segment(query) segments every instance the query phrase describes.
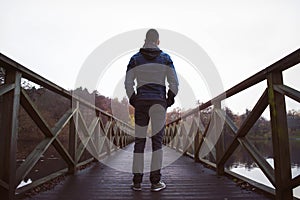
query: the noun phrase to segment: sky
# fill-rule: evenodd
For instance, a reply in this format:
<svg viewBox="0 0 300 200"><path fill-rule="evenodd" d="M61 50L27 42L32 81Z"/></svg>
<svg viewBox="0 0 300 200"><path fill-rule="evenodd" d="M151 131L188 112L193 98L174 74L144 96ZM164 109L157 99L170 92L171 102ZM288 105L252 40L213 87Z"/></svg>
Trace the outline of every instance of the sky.
<svg viewBox="0 0 300 200"><path fill-rule="evenodd" d="M171 30L183 34L201 46L213 62L221 77L224 88L226 90L266 67L300 47L300 0L287 0L283 1L269 0L262 1L258 0L244 1L240 0L216 1L205 1L195 0L183 1L175 0L153 1L131 0L124 1L120 0L101 1L91 0L78 1L74 0L32 0L20 1L12 0L6 1L0 0L0 52L16 61L51 81L66 89L74 89L76 78L83 64L87 58L99 45L113 37L124 32L144 28L157 28ZM263 83L225 101L234 112L242 113L246 108L251 109L267 85ZM172 55L177 72L188 80L193 80L193 72L188 69L188 63L176 55ZM298 79L300 70L298 66L284 73L285 83L299 90L300 86ZM203 102L210 98L204 83L199 78L199 86L192 83L196 98ZM114 62L125 67L118 71L125 73L127 62L131 55L129 54ZM300 110L299 104L289 100L288 107ZM101 91L105 95L110 95L108 90ZM114 82L121 80L118 76ZM187 77L186 70L191 77ZM176 106L180 106L177 102Z"/></svg>

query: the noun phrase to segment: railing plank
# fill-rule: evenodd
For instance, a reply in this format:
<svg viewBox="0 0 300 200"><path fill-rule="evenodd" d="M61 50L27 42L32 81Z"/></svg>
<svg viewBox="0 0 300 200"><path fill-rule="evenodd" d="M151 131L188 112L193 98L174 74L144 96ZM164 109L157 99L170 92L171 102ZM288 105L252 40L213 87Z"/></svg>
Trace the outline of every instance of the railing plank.
<svg viewBox="0 0 300 200"><path fill-rule="evenodd" d="M194 117L192 120L192 125L191 123L190 129L187 135L186 136L185 143L183 144L184 154L186 154L190 149L191 145L193 142L195 136L194 135L197 129L197 127ZM190 151L189 153L191 153ZM187 134L187 131L186 132Z"/></svg>
<svg viewBox="0 0 300 200"><path fill-rule="evenodd" d="M268 104L268 100L267 91L265 90L263 94L258 101L249 115L243 123L239 129L236 135L226 151L219 161L217 161L219 165L220 164L225 164L225 163L232 154L239 144L238 138L240 137L244 137L255 123L257 120L261 115L267 106Z"/></svg>
<svg viewBox="0 0 300 200"><path fill-rule="evenodd" d="M68 123L69 123L74 114L78 111L77 110L69 109L59 120L54 126L51 130L55 137L59 136L58 135L67 124Z"/></svg>
<svg viewBox="0 0 300 200"><path fill-rule="evenodd" d="M265 160L260 154L257 150L254 145L253 146L246 137L240 137L242 138L238 138L238 140L244 147L252 157L272 184L275 185L274 172L273 168L271 167L269 163L265 161ZM236 136L238 129L236 126L228 116L224 116L224 114L218 111L216 111L217 114L225 120L226 124L230 127L231 130Z"/></svg>
<svg viewBox="0 0 300 200"><path fill-rule="evenodd" d="M252 157L254 160L258 165L263 172L271 183L275 186L275 180L274 171L270 164L265 160L257 150L255 146L252 144L251 143L248 139L244 137L245 138L240 138L238 139L239 141Z"/></svg>
<svg viewBox="0 0 300 200"><path fill-rule="evenodd" d="M275 91L281 93L283 95L285 95L291 98L300 103L300 92L296 90L285 85L274 85L273 87Z"/></svg>
<svg viewBox="0 0 300 200"><path fill-rule="evenodd" d="M290 188L294 188L300 185L300 175L299 175L295 177L294 177L291 182Z"/></svg>
<svg viewBox="0 0 300 200"><path fill-rule="evenodd" d="M290 68L291 67L296 65L300 63L300 48L298 48L298 49L286 56L274 63L267 68L268 74L275 72L281 72Z"/></svg>
<svg viewBox="0 0 300 200"><path fill-rule="evenodd" d="M14 89L15 88L15 84L13 83L9 84L7 84L0 86L0 96Z"/></svg>
<svg viewBox="0 0 300 200"><path fill-rule="evenodd" d="M220 112L222 111L218 109L219 110L214 111L218 114L218 116L222 118L226 124L227 125L228 125L231 130L231 132L235 135L237 134L238 130L237 126L235 125L233 121L229 118L227 114L226 113L224 117L224 112Z"/></svg>
<svg viewBox="0 0 300 200"><path fill-rule="evenodd" d="M67 169L64 169L60 170L49 175L41 178L32 182L32 183L25 186L17 189L16 192L17 194L21 194L40 185L46 183L51 180L60 176L66 173L67 171Z"/></svg>
<svg viewBox="0 0 300 200"><path fill-rule="evenodd" d="M41 141L35 148L26 158L26 159L20 166L17 170L16 175L17 184L19 184L28 174L35 165L39 160L44 153L48 148L50 146L54 139L54 137L50 138L51 137L47 137Z"/></svg>
<svg viewBox="0 0 300 200"><path fill-rule="evenodd" d="M6 190L7 192L9 189L9 185L7 183L0 179L0 186ZM4 196L4 195L3 194L3 196Z"/></svg>
<svg viewBox="0 0 300 200"><path fill-rule="evenodd" d="M50 137L47 137L39 143L31 153L27 156L26 160L22 164L17 170L16 177L17 183L21 182L27 175L35 165L41 157L47 150L52 143L58 136L61 131L69 121L73 115L75 111L70 110L65 113L52 129L52 131L54 135Z"/></svg>
<svg viewBox="0 0 300 200"><path fill-rule="evenodd" d="M22 77L23 77L35 83L53 91L56 93L68 98L70 98L71 97L70 92L69 92L61 87L58 86L50 81L49 81L36 73L30 70L24 66L9 58L1 53L0 54L0 62L1 66L9 69L15 71L22 73Z"/></svg>
<svg viewBox="0 0 300 200"><path fill-rule="evenodd" d="M82 131L83 135L80 137L81 141L80 145L79 145L76 153L77 157L77 162L78 162L83 154L85 149L86 149L88 144L92 144L88 147L91 147L91 150L97 154L99 154L97 148L92 140L90 140L92 135L94 130L99 119L96 117L94 118L92 123L91 124L90 128L87 128L87 126L80 111L78 111L78 129L80 128ZM94 156L93 153L92 156Z"/></svg>
<svg viewBox="0 0 300 200"><path fill-rule="evenodd" d="M201 139L199 145L195 151L198 156L197 160L198 159L202 160L200 159L202 158L199 158L200 151L204 142L205 142L205 138L207 134L210 124L211 120L211 117L210 120L209 120L207 125L202 135L201 135ZM201 134L201 133L200 131L199 134Z"/></svg>
<svg viewBox="0 0 300 200"><path fill-rule="evenodd" d="M51 130L47 123L43 118L42 116L38 111L34 104L24 90L22 90L21 100L21 104L22 106L33 120L43 133L47 137L52 137L55 135ZM75 164L72 158L62 144L56 137L52 144L58 152L67 163L69 165Z"/></svg>

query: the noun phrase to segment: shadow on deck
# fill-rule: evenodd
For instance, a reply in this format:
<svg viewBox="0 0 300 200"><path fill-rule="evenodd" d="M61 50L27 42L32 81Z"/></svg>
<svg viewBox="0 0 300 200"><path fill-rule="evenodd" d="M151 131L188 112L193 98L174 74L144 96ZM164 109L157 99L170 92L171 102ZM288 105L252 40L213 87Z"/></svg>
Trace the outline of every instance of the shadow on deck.
<svg viewBox="0 0 300 200"><path fill-rule="evenodd" d="M165 190L158 192L150 192L149 172L144 175L144 180L141 192L132 191L130 188L132 178L132 174L127 172L123 172L109 167L99 162L92 165L92 166L81 171L72 176L68 176L65 180L56 186L51 190L40 193L28 199L39 200L56 200L60 199L69 200L116 199L194 199L271 199L272 197L254 191L243 189L228 177L224 176L217 176L215 171L205 167L201 163L196 163L187 156L181 156L174 150L166 148L164 152L164 161L167 162L176 156L180 158L162 170L162 179L166 182L167 186ZM122 168L124 166L130 166L132 161L132 156L129 156L133 148L133 143L123 149L125 151L116 151L109 157L107 161L115 164Z"/></svg>

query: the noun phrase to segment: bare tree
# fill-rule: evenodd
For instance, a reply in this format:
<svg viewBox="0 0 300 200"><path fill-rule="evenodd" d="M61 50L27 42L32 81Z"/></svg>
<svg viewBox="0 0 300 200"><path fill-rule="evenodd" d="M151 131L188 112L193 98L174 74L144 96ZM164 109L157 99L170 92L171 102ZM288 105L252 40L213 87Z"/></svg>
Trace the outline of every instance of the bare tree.
<svg viewBox="0 0 300 200"><path fill-rule="evenodd" d="M3 84L4 84L5 72L4 68L0 67L0 85Z"/></svg>

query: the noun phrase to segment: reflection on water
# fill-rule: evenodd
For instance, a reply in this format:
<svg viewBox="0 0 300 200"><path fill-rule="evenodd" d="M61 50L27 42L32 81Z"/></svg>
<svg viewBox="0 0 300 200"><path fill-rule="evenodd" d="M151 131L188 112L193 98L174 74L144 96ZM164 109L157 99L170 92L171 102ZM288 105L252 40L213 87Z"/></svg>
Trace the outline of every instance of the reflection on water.
<svg viewBox="0 0 300 200"><path fill-rule="evenodd" d="M256 167L250 168L246 168L244 164L234 164L230 170L238 174L250 179L254 180L259 183L266 185L272 188L274 188L267 178L260 169L261 168ZM293 167L292 168L292 177L294 177L300 174L300 167L295 166ZM300 198L300 186L293 190L293 193L295 197ZM270 158L266 160L274 169L274 161L272 158Z"/></svg>
<svg viewBox="0 0 300 200"><path fill-rule="evenodd" d="M32 183L32 180L30 179L26 180L27 181L23 180L22 181L17 187L18 188L20 188L24 186Z"/></svg>

